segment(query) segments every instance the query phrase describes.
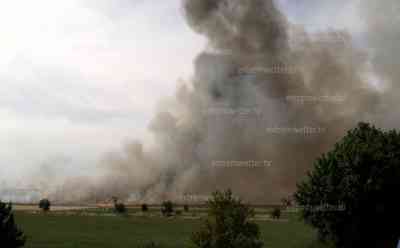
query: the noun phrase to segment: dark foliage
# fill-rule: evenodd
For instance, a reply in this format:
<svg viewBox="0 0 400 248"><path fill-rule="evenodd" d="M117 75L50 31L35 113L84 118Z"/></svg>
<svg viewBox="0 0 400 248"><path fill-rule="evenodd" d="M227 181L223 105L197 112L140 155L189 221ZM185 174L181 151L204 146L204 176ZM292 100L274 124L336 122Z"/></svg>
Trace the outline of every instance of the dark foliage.
<svg viewBox="0 0 400 248"><path fill-rule="evenodd" d="M43 199L41 200L40 200L39 204L39 208L46 212L50 210L51 204L49 200L47 199Z"/></svg>
<svg viewBox="0 0 400 248"><path fill-rule="evenodd" d="M272 209L271 213L271 217L274 219L280 219L281 215L281 209L277 207L276 207Z"/></svg>
<svg viewBox="0 0 400 248"><path fill-rule="evenodd" d="M186 203L183 207L185 212L189 212L189 205L187 204Z"/></svg>
<svg viewBox="0 0 400 248"><path fill-rule="evenodd" d="M122 214L127 213L127 210L125 204L124 204L120 202L119 201L117 197L112 197L112 199L114 203L114 211L117 213Z"/></svg>
<svg viewBox="0 0 400 248"><path fill-rule="evenodd" d="M121 203L115 203L114 205L114 209L116 213L121 213L119 214L127 213L127 210L125 204Z"/></svg>
<svg viewBox="0 0 400 248"><path fill-rule="evenodd" d="M287 197L289 198L283 198L281 201L284 208L288 208L292 206L292 202L291 198Z"/></svg>
<svg viewBox="0 0 400 248"><path fill-rule="evenodd" d="M170 201L166 201L162 203L162 206L161 211L164 216L172 216L172 215L174 211L174 207L172 202Z"/></svg>
<svg viewBox="0 0 400 248"><path fill-rule="evenodd" d="M147 204L142 204L141 207L142 212L147 212L149 209Z"/></svg>
<svg viewBox="0 0 400 248"><path fill-rule="evenodd" d="M15 223L14 218L12 211L12 207L11 203L7 205L1 202L0 203L0 247L8 248L12 248L23 247L25 243L26 238L23 232L17 227Z"/></svg>
<svg viewBox="0 0 400 248"><path fill-rule="evenodd" d="M318 229L319 235L322 240L333 242L336 246L345 248L350 247L395 247L397 240L400 236L400 202L397 198L400 187L400 134L396 131L383 131L365 123L360 123L357 128L350 130L344 138L336 144L333 150L319 158L315 163L314 169L308 175L307 179L298 186L298 190L294 198L302 209L302 214L306 222Z"/></svg>

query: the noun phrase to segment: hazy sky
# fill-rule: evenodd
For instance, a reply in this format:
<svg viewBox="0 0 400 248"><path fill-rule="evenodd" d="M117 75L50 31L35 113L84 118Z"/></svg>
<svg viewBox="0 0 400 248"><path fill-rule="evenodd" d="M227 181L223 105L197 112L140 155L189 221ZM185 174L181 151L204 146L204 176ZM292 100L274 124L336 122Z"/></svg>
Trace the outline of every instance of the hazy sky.
<svg viewBox="0 0 400 248"><path fill-rule="evenodd" d="M119 149L123 144L135 138L148 139L146 127L151 119L159 98L173 94L178 78L191 79L193 58L205 47L205 40L191 31L186 24L181 11L180 0L157 0L153 1L137 0L15 0L1 2L0 15L0 181L4 179L17 184L25 181L26 176L43 166L52 168L57 174L76 175L86 174L106 152ZM357 12L357 1L279 0L280 7L293 22L304 23L311 29L320 29L328 26L346 28L358 36L362 35L363 26Z"/></svg>

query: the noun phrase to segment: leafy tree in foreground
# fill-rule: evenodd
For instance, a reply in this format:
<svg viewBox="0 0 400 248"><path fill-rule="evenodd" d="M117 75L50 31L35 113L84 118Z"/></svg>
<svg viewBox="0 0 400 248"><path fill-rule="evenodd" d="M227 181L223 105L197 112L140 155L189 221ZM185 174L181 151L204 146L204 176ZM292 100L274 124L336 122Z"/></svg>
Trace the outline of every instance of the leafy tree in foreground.
<svg viewBox="0 0 400 248"><path fill-rule="evenodd" d="M263 243L260 239L260 234L258 226L256 224L249 221L250 217L254 216L254 210L248 206L243 204L240 200L233 197L232 192L230 190L223 192L216 191L218 192L213 193L213 197L206 202L209 208L208 218L205 223L204 227L200 231L193 234L192 236L192 240L197 247L202 248L259 248L263 246Z"/></svg>
<svg viewBox="0 0 400 248"><path fill-rule="evenodd" d="M11 203L7 205L1 202L0 203L0 247L11 248L23 247L25 243L26 238L22 231L17 227L14 221L14 216L13 216Z"/></svg>
<svg viewBox="0 0 400 248"><path fill-rule="evenodd" d="M40 200L39 204L39 208L43 210L44 211L49 211L51 206L51 204L49 200L47 199L43 199L41 200Z"/></svg>
<svg viewBox="0 0 400 248"><path fill-rule="evenodd" d="M339 248L356 247L395 247L400 234L400 202L398 198L400 186L400 133L396 131L383 131L365 123L360 123L357 128L350 130L344 138L336 144L333 150L319 158L315 163L315 168L308 175L307 179L298 185L298 190L295 195L295 199L302 209L302 214L306 222L317 228L321 239L327 241L331 241Z"/></svg>

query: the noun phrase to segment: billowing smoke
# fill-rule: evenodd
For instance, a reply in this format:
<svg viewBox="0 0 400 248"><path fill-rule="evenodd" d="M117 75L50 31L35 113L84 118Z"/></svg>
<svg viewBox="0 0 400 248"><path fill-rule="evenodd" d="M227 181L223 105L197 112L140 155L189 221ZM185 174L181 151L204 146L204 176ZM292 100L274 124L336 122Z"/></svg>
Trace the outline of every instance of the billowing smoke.
<svg viewBox="0 0 400 248"><path fill-rule="evenodd" d="M398 42L400 38L400 31L399 27L400 23L400 2L393 0L384 1L384 4L379 5L376 1L369 0L361 1L360 5L365 22L369 30L367 39L371 62L371 71L379 76L379 82L383 88L382 101L380 106L379 117L380 123L390 128L399 128L400 112L396 110L394 106L397 106L400 98L399 84L400 74L399 68L400 64L400 43Z"/></svg>
<svg viewBox="0 0 400 248"><path fill-rule="evenodd" d="M395 106L397 92L393 89L399 76L398 59L392 51L400 51L395 26L385 26L388 20L374 19L370 4L385 8L384 4L367 1L361 7L371 29L368 45L375 49L371 60L367 53L354 47L350 34L343 29L309 34L304 28L290 23L271 0L185 0L182 5L190 27L207 38L209 42L206 50L194 60L195 74L192 80L181 84L176 91L175 97L166 101L148 128L154 134L155 146L145 146L138 141L128 145L122 153L108 155L101 163L104 175L80 183L77 191L86 192L79 198L90 200L117 196L126 200L158 202L166 198L179 199L185 195L200 198L214 190L229 188L246 200L256 203L271 203L289 195L295 190L296 184L312 166L314 159L328 150L351 128L358 122L363 120L385 125L395 125L396 115L388 120L384 107L388 105ZM371 78L385 81L384 88L373 84ZM69 189L69 194L74 195L76 189Z"/></svg>

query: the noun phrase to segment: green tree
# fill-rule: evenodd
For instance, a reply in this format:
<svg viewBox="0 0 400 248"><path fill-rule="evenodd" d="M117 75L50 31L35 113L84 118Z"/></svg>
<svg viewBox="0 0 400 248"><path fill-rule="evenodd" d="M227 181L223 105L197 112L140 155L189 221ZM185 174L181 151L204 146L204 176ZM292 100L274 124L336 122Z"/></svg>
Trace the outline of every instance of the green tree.
<svg viewBox="0 0 400 248"><path fill-rule="evenodd" d="M395 247L400 234L400 202L397 198L400 187L400 133L394 130L383 131L365 123L360 123L357 127L349 131L345 137L335 145L333 150L321 156L315 163L314 169L309 173L305 181L298 185L298 190L295 194L295 199L302 210L302 215L306 222L317 228L320 238L325 241L331 241L338 247L380 247Z"/></svg>
<svg viewBox="0 0 400 248"><path fill-rule="evenodd" d="M256 224L249 221L250 217L254 216L254 210L248 206L243 204L240 200L235 198L230 190L223 192L217 191L213 193L213 197L209 200L207 202L209 209L208 217L202 229L192 235L192 240L197 247L202 248L259 248L263 246L263 243L260 238L260 234L258 226Z"/></svg>
<svg viewBox="0 0 400 248"><path fill-rule="evenodd" d="M114 209L116 212L117 213L123 214L128 212L127 211L126 207L124 203L116 203L114 207Z"/></svg>
<svg viewBox="0 0 400 248"><path fill-rule="evenodd" d="M25 243L26 238L23 232L17 227L15 223L14 218L12 211L12 206L10 202L7 206L5 203L0 202L0 247L11 248L23 247Z"/></svg>
<svg viewBox="0 0 400 248"><path fill-rule="evenodd" d="M162 206L161 211L164 216L171 216L174 211L174 206L172 202L170 201L166 201L162 203Z"/></svg>
<svg viewBox="0 0 400 248"><path fill-rule="evenodd" d="M189 205L188 204L184 204L183 208L185 212L189 212Z"/></svg>
<svg viewBox="0 0 400 248"><path fill-rule="evenodd" d="M142 204L141 207L142 212L147 212L148 210L148 205L146 204Z"/></svg>
<svg viewBox="0 0 400 248"><path fill-rule="evenodd" d="M127 211L126 207L124 203L120 202L119 201L117 197L112 197L112 199L114 203L114 210L116 213L123 214L127 212Z"/></svg>
<svg viewBox="0 0 400 248"><path fill-rule="evenodd" d="M291 198L287 197L288 198L282 198L281 200L282 204L285 209L292 206L292 202Z"/></svg>
<svg viewBox="0 0 400 248"><path fill-rule="evenodd" d="M271 214L270 214L273 219L280 219L281 215L281 209L278 207L274 207L271 212Z"/></svg>
<svg viewBox="0 0 400 248"><path fill-rule="evenodd" d="M43 210L44 211L49 211L51 206L51 204L49 200L47 199L43 199L41 200L40 200L39 204L39 208Z"/></svg>

